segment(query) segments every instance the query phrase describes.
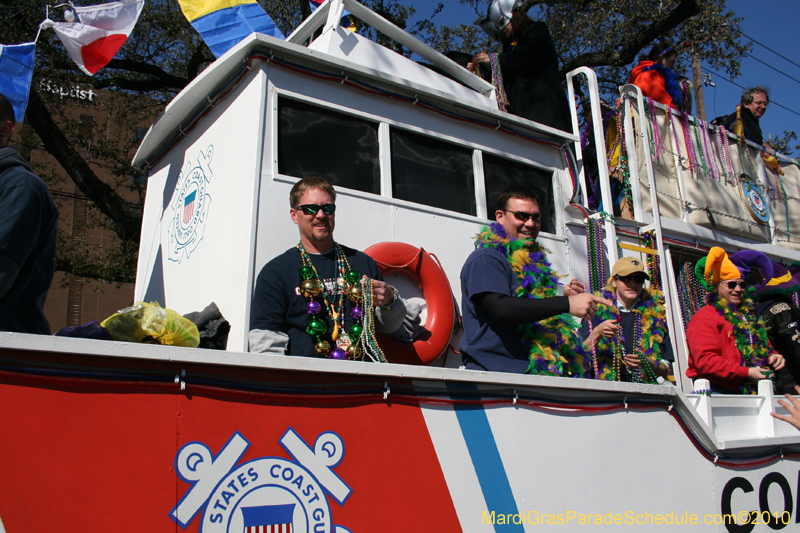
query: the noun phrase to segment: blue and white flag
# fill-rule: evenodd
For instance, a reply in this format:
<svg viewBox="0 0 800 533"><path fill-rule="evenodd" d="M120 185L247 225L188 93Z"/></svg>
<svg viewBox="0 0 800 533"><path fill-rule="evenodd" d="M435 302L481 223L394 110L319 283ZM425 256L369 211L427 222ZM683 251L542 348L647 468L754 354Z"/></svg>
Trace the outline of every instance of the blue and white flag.
<svg viewBox="0 0 800 533"><path fill-rule="evenodd" d="M17 122L22 123L28 102L35 60L36 43L32 42L18 45L0 45L0 91L12 104Z"/></svg>

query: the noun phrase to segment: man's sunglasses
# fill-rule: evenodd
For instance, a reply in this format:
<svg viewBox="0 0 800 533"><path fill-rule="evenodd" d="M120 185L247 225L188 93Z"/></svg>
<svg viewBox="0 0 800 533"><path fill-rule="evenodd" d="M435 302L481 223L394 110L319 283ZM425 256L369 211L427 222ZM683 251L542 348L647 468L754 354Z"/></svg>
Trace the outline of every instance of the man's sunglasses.
<svg viewBox="0 0 800 533"><path fill-rule="evenodd" d="M726 284L729 290L734 290L738 287L737 286L742 288L746 290L747 286L746 282L742 281L727 281Z"/></svg>
<svg viewBox="0 0 800 533"><path fill-rule="evenodd" d="M312 204L306 204L295 207L307 215L314 216L318 213L320 208L325 215L333 215L336 209L336 204L326 204L322 205Z"/></svg>
<svg viewBox="0 0 800 533"><path fill-rule="evenodd" d="M625 276L617 276L617 279L625 283L628 283L632 281L641 284L643 284L646 279L646 276L642 274L632 274Z"/></svg>
<svg viewBox="0 0 800 533"><path fill-rule="evenodd" d="M530 213L519 211L509 211L504 209L503 211L512 213L518 220L524 223L530 219L538 223L541 219L541 212L534 213Z"/></svg>

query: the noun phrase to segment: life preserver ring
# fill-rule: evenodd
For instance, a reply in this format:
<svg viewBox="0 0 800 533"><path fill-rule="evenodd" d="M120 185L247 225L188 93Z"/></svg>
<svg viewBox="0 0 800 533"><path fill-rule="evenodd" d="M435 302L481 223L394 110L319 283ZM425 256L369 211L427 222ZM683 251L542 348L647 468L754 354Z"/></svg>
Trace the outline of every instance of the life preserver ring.
<svg viewBox="0 0 800 533"><path fill-rule="evenodd" d="M384 276L390 273L399 273L413 280L420 288L427 305L427 317L424 332L412 343L399 342L387 335L378 333L378 342L390 362L406 364L426 365L431 363L447 350L453 333L455 321L455 308L452 293L448 279L435 257L424 250L403 242L382 242L367 248L364 252L375 260Z"/></svg>

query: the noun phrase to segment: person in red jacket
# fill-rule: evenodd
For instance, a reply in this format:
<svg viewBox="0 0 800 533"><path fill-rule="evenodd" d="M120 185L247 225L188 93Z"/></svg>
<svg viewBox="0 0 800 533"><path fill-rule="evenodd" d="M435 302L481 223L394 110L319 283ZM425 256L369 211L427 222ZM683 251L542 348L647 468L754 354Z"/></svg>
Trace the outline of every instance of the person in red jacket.
<svg viewBox="0 0 800 533"><path fill-rule="evenodd" d="M675 108L684 109L684 99L678 76L673 70L677 57L677 52L671 46L657 44L650 51L646 59L641 61L632 71L628 83L638 86L645 97L649 97L659 103Z"/></svg>
<svg viewBox="0 0 800 533"><path fill-rule="evenodd" d="M756 392L757 382L769 378L785 364L783 356L773 350L769 343L763 318L756 313L752 300L745 295L745 279L751 271L757 272L759 267L765 271L765 280L771 280L773 273L773 267L767 256L760 252L749 250L740 251L729 257L722 248L713 247L705 260L704 277L701 281L712 291L707 304L691 318L687 331L687 339L689 351L689 363L686 374L690 379L704 378L710 380L712 391L729 394L752 394Z"/></svg>

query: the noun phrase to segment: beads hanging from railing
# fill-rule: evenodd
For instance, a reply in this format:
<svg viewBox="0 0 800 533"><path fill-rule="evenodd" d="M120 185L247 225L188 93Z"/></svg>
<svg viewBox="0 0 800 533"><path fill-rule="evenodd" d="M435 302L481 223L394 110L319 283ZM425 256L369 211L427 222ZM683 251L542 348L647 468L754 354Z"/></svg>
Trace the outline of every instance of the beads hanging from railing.
<svg viewBox="0 0 800 533"><path fill-rule="evenodd" d="M663 285L661 277L660 264L660 258L658 254L647 254L647 259L646 259L651 288L654 288L661 291L663 290ZM654 250L658 251L654 231L650 231L643 234L645 247Z"/></svg>
<svg viewBox="0 0 800 533"><path fill-rule="evenodd" d="M604 245L604 237L605 233L604 222L601 218L587 218L587 257L590 292L600 291L605 285L607 280L606 257Z"/></svg>

